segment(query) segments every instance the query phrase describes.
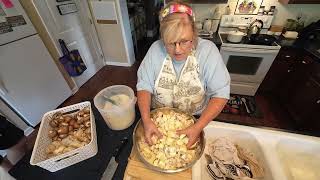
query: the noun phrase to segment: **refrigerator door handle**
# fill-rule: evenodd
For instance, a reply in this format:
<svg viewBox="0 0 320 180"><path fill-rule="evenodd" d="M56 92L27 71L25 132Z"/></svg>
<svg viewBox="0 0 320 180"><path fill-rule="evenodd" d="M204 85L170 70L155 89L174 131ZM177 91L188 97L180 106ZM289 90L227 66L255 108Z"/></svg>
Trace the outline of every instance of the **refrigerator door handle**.
<svg viewBox="0 0 320 180"><path fill-rule="evenodd" d="M9 91L8 90L5 86L4 82L0 79L0 93L4 95L8 94Z"/></svg>

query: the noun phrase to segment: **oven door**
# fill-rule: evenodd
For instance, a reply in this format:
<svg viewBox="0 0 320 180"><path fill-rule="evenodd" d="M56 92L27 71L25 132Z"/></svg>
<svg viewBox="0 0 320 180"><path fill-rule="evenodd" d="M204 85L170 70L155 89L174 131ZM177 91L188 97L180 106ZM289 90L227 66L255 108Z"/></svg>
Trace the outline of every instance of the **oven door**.
<svg viewBox="0 0 320 180"><path fill-rule="evenodd" d="M220 53L221 53L224 62L230 74L232 81L237 82L248 82L257 83L262 82L265 76L273 62L279 50L263 49L246 48L228 47L221 47Z"/></svg>

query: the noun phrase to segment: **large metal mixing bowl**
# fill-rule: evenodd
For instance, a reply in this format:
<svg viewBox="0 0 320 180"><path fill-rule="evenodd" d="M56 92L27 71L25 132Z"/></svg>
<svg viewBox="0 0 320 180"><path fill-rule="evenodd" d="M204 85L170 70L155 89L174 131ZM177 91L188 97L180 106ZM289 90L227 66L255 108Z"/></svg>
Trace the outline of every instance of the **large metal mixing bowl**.
<svg viewBox="0 0 320 180"><path fill-rule="evenodd" d="M148 162L140 153L138 142L141 138L144 138L144 132L142 120L140 119L136 126L134 130L133 137L134 148L136 148L139 159L149 168L156 171L166 173L173 173L180 172L192 167L200 158L204 152L205 146L204 132L202 131L200 135L200 140L197 146L200 146L200 151L197 152L196 156L193 160L193 161L186 165L186 166L175 169L163 169L159 167L153 165ZM188 116L195 121L196 121L196 117L195 119L192 115L187 114L180 110L175 108L171 108L166 107L162 108L156 109L150 112L151 117L156 113L160 111L162 112L175 111L175 112L184 114Z"/></svg>

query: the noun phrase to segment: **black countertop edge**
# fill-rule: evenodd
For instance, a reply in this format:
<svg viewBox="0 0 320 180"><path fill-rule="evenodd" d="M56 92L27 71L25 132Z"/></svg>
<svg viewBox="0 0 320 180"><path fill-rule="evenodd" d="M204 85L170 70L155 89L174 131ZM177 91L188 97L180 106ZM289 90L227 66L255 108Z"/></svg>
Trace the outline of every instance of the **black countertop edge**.
<svg viewBox="0 0 320 180"><path fill-rule="evenodd" d="M244 123L238 122L233 122L217 119L216 119L212 121L214 121L226 123L240 125L251 127L264 129L269 130L278 131L282 132L295 134L302 135L312 136L316 137L320 137L320 132L311 132L299 130L287 129L278 128L265 126L260 125L256 125Z"/></svg>
<svg viewBox="0 0 320 180"><path fill-rule="evenodd" d="M211 36L213 37L203 36L199 36L200 38L210 40L211 41L219 48L222 44L221 40L218 34L219 33L215 33Z"/></svg>

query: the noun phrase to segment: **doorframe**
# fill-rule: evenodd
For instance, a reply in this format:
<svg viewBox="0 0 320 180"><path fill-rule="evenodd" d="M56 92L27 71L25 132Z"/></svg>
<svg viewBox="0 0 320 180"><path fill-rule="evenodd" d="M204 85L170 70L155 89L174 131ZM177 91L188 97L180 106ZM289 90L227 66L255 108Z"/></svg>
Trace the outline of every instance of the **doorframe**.
<svg viewBox="0 0 320 180"><path fill-rule="evenodd" d="M102 49L99 41L98 38L97 32L93 23L91 13L88 5L88 1L80 0L73 0L73 1L76 5L78 9L78 14L80 18L81 27L85 30L83 31L89 32L94 41L94 45L95 45L94 49L97 49L100 55L99 57L101 65L97 70L98 71L103 67L106 65L105 57L104 57ZM53 43L55 49L57 53L60 57L63 55L60 49L60 47L58 41L59 40L55 40L55 36L53 32L49 29L51 25L50 24L46 24L38 9L34 0L31 0L32 5L33 5L36 12L44 25L44 27L50 38ZM72 89L72 93L74 94L78 91L80 87L76 84L76 82L73 77L69 76L75 85ZM87 27L86 24L91 24Z"/></svg>
<svg viewBox="0 0 320 180"><path fill-rule="evenodd" d="M98 49L100 54L101 59L103 63L103 65L106 65L106 62L105 57L102 50L98 36L98 34L94 24L90 8L89 1L90 0L74 0L75 4L76 2L77 7L81 7L79 9L79 14L81 21L82 26L85 30L89 32L93 38L95 43L95 49ZM86 26L87 23L90 26Z"/></svg>

